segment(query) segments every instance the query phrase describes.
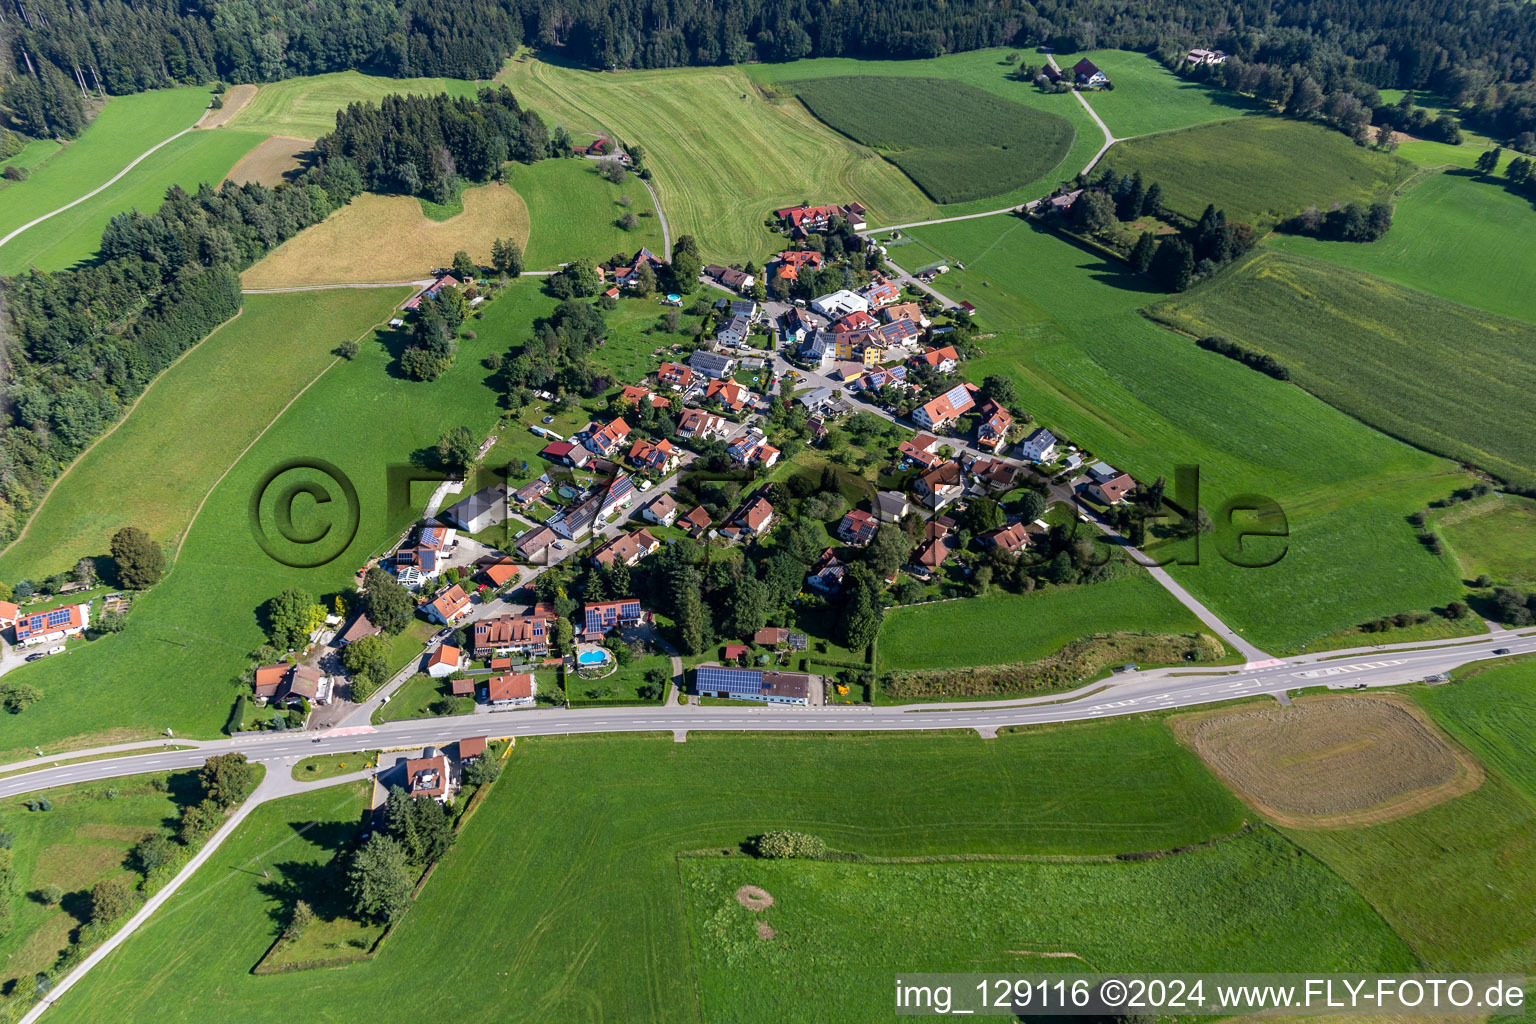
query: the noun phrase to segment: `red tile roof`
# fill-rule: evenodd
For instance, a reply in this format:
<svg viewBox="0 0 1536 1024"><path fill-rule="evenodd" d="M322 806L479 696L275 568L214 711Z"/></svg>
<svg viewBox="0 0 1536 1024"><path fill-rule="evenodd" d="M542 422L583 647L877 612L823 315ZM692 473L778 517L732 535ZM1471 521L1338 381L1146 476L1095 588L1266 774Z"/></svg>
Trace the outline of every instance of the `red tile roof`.
<svg viewBox="0 0 1536 1024"><path fill-rule="evenodd" d="M494 702L504 700L530 699L534 693L534 675L526 673L521 674L504 674L491 677L487 685L487 701Z"/></svg>

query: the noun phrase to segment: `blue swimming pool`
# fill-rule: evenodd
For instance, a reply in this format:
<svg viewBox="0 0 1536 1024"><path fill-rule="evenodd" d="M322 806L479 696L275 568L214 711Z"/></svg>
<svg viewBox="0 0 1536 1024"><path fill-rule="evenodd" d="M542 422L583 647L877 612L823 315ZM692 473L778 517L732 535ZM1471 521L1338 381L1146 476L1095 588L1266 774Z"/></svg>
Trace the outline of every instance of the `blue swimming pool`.
<svg viewBox="0 0 1536 1024"><path fill-rule="evenodd" d="M608 652L601 650L588 650L580 652L577 656L578 663L582 665L595 665L604 663L609 657Z"/></svg>

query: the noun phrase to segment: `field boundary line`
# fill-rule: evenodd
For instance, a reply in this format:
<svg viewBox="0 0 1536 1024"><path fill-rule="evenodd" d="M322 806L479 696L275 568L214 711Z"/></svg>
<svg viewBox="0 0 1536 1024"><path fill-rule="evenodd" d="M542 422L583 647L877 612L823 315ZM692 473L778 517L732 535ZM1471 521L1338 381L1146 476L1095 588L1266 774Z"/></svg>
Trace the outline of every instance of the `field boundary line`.
<svg viewBox="0 0 1536 1024"><path fill-rule="evenodd" d="M152 379L113 425L71 461L55 479L33 509L26 523L16 537L0 550L1 557L24 538L56 488L81 460L122 426L153 387L172 369L215 334L237 319L243 312L243 305L233 316L221 323L178 356L174 361Z"/></svg>
<svg viewBox="0 0 1536 1024"><path fill-rule="evenodd" d="M177 565L184 544L208 499L232 470L261 438L276 424L293 404L329 371L342 361L341 355L336 357L296 393L289 400L231 462L210 487L198 504L178 539L175 552L171 558L172 570ZM380 320L370 325L353 340L360 342L369 334L380 328L386 321Z"/></svg>
<svg viewBox="0 0 1536 1024"><path fill-rule="evenodd" d="M206 106L202 113L194 123L151 147L139 155L113 177L98 187L55 209L22 225L0 239L0 248L23 232L65 211L90 199L109 188L126 175L141 162L169 143L194 130L208 115L212 108Z"/></svg>

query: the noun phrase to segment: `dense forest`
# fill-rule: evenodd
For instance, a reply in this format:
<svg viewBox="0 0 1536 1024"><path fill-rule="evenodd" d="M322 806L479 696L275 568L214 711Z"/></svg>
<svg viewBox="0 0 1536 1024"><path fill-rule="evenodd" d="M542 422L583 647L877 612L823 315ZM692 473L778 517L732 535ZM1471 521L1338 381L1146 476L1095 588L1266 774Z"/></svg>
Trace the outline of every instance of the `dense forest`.
<svg viewBox="0 0 1536 1024"><path fill-rule="evenodd" d="M7 382L0 404L0 544L12 538L38 495L69 460L86 448L160 371L242 306L238 273L276 246L365 190L422 192L456 188L460 178L483 182L499 172L505 158L529 163L549 155L550 144L537 117L521 109L508 89L482 89L479 100L387 97L383 106L358 103L340 118L342 129L317 141L321 157L293 183L271 188L256 184L202 185L194 195L173 186L156 213L125 212L108 222L95 261L60 273L29 272L0 282L5 302L0 328L0 374ZM401 163L415 159L430 169L413 188L400 188Z"/></svg>
<svg viewBox="0 0 1536 1024"><path fill-rule="evenodd" d="M1530 84L1536 57L1536 7L1508 0L1190 0L1174 5L1126 0L813 0L680 0L662 5L634 0L469 0L451 5L415 0L211 0L185 5L168 0L0 0L0 36L14 77L4 91L13 126L32 134L73 134L85 121L85 94L120 94L175 83L212 81L256 82L354 68L391 76L491 77L516 46L527 43L588 66L646 68L829 56L912 58L987 47L1050 44L1065 50L1106 47L1153 51L1214 44L1246 60L1279 66L1332 64L1363 83L1440 92L1510 138L1536 123L1536 91Z"/></svg>

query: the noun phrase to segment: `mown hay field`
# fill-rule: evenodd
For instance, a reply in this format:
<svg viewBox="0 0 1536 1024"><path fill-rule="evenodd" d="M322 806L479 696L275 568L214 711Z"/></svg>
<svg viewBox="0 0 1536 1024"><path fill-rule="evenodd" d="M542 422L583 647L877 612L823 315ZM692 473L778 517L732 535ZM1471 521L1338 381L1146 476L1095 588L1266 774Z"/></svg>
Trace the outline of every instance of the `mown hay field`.
<svg viewBox="0 0 1536 1024"><path fill-rule="evenodd" d="M912 229L913 244L891 251L909 269L940 258L967 267L944 275L945 295L974 303L983 332L997 335L980 343L966 370L972 380L997 372L1013 378L1020 394L1018 409L1140 480L1172 479L1177 465L1199 466L1202 503L1215 515L1225 501L1245 493L1266 494L1282 504L1291 534L1284 546L1252 537L1244 543L1284 557L1270 568L1241 568L1223 558L1221 534L1201 540L1198 565L1171 565L1169 571L1234 628L1271 653L1293 652L1343 628L1410 609L1428 609L1465 596L1456 566L1426 550L1405 517L1471 481L1453 465L1387 437L1290 384L1280 383L1159 327L1140 315L1140 308L1165 296L1143 278L1016 218L1001 216Z"/></svg>
<svg viewBox="0 0 1536 1024"><path fill-rule="evenodd" d="M1294 382L1351 416L1427 450L1481 466L1515 483L1536 484L1536 420L1520 414L1536 391L1536 326L1464 306L1361 272L1317 260L1276 252L1254 253L1208 283L1151 307L1149 316L1193 336L1222 335L1275 357L1291 371Z"/></svg>
<svg viewBox="0 0 1536 1024"><path fill-rule="evenodd" d="M679 864L705 1020L726 1024L874 1020L890 1012L893 979L919 963L923 971L946 972L1229 970L1401 970L1413 967L1412 953L1359 895L1314 860L1302 857L1280 836L1266 829L1209 847L1137 863L836 863L708 857L682 859ZM754 912L733 897L742 885L758 885L772 897L772 906Z"/></svg>
<svg viewBox="0 0 1536 1024"><path fill-rule="evenodd" d="M1464 576L1471 580L1485 574L1500 584L1528 585L1536 582L1536 503L1530 499L1507 495L1490 495L1434 514L1432 520L1434 527L1460 562Z"/></svg>
<svg viewBox="0 0 1536 1024"><path fill-rule="evenodd" d="M377 102L387 94L411 94L426 95L444 93L456 96L472 96L483 83L443 78L392 78L366 75L354 70L310 76L297 77L261 85L254 97L227 122L228 127L268 135L286 135L314 139L335 130L335 113L354 102Z"/></svg>
<svg viewBox="0 0 1536 1024"><path fill-rule="evenodd" d="M392 306L409 295L407 290L341 290L246 297L241 314L216 330L150 384L132 411L62 476L35 513L22 536L0 555L0 579L38 578L68 569L80 558L105 554L111 535L123 526L135 525L163 543L174 545L211 486L296 394L336 359L332 350L344 339L355 338L387 317Z"/></svg>
<svg viewBox="0 0 1536 1024"><path fill-rule="evenodd" d="M1034 661L1089 633L1136 631L1159 633L1192 633L1201 629L1200 621L1147 574L1139 571L1097 584L1065 587L1046 586L1026 595L998 594L986 597L916 605L893 610L886 615L878 646L881 671L952 668Z"/></svg>
<svg viewBox="0 0 1536 1024"><path fill-rule="evenodd" d="M551 124L562 124L575 135L603 132L642 146L673 235L694 235L709 261L760 261L783 242L764 225L774 209L803 202L861 201L871 208L871 222L932 217L936 208L901 171L874 152L830 130L796 102L769 103L739 68L686 68L616 74L581 71L526 58L512 61L498 77Z"/></svg>
<svg viewBox="0 0 1536 1024"><path fill-rule="evenodd" d="M1536 323L1536 289L1529 286L1536 277L1536 215L1529 200L1508 191L1501 183L1485 181L1464 170L1432 175L1397 202L1392 227L1386 236L1369 245L1275 234L1268 241L1272 247L1377 275L1461 304Z"/></svg>
<svg viewBox="0 0 1536 1024"><path fill-rule="evenodd" d="M253 84L240 84L229 87L220 98L221 105L216 109L211 109L198 123L198 129L203 130L221 128L240 112L257 95L258 87Z"/></svg>
<svg viewBox="0 0 1536 1024"><path fill-rule="evenodd" d="M1276 822L1298 829L1374 824L1402 818L1471 791L1484 781L1481 767L1447 743L1411 704L1391 697L1307 697L1290 706L1241 707L1174 717L1170 723L1175 733L1219 776L1252 806Z"/></svg>
<svg viewBox="0 0 1536 1024"><path fill-rule="evenodd" d="M617 253L631 254L643 246L662 254L663 236L654 205L643 182L632 176L619 185L604 179L594 161L583 159L558 159L511 167L510 186L522 197L528 211L529 224L525 252L525 264L528 269L552 269L565 262L584 257L599 262ZM626 212L633 212L640 223L630 231L618 225Z"/></svg>
<svg viewBox="0 0 1536 1024"><path fill-rule="evenodd" d="M271 136L252 149L232 168L227 176L228 180L241 184L252 182L274 187L287 181L303 167L303 155L313 147L313 140L287 136Z"/></svg>
<svg viewBox="0 0 1536 1024"><path fill-rule="evenodd" d="M817 118L843 134L875 150L902 169L935 203L951 204L1000 195L1029 184L1061 163L1075 137L1072 125L1058 116L1007 100L960 81L936 78L852 76L820 78L785 83Z"/></svg>
<svg viewBox="0 0 1536 1024"><path fill-rule="evenodd" d="M813 831L835 847L875 856L932 857L971 854L1100 854L1163 849L1229 836L1244 822L1245 809L1153 720L1125 720L1042 730L982 740L973 734L692 735L681 745L667 735L520 739L503 773L396 931L370 963L315 975L253 976L249 970L277 934L294 889L236 869L281 840L262 862L292 880L326 876L304 870L306 845L341 845L357 821L323 812L324 792L263 805L190 883L186 892L48 1011L63 1023L98 1019L106 1006L116 1022L162 1020L169 1005L185 1020L287 1021L293 1014L285 996L301 984L316 1018L342 1017L365 1000L389 1006L392 1021L440 1015L448 992L454 1017L471 1022L506 1020L508 1006L534 1008L513 1018L575 1022L600 1004L604 1019L670 1023L702 1020L677 857L682 851L732 849L769 828ZM1316 967L1353 965L1344 942L1363 959L1401 965L1404 952L1385 929L1361 918L1359 901L1304 859L1248 840L1189 868L1102 864L1097 877L1146 880L1137 903L1153 897L1163 870L1192 873L1160 905L1192 935L1246 902L1240 920L1260 928L1251 948L1306 949L1320 920L1342 938L1318 937ZM1103 929L1076 929L1050 898L1035 903L1050 936L1097 930L1108 944L1128 890L1115 883L1112 900L1071 905L1105 922ZM1232 905L1193 898L1196 884L1215 887L1226 878L1235 885ZM222 940L192 956L185 953L185 934L216 928ZM450 928L459 953L446 959L419 955ZM1053 893L1075 889L1077 866L1056 874L1041 866ZM954 911L966 886L958 873L940 903ZM807 996L799 1013L843 1021ZM1198 947L1215 957L1229 932L1220 929ZM1004 921L984 900L974 905L979 918ZM889 799L896 770L903 776L902 799ZM710 779L710 799L695 796L700 778ZM949 950L962 945L965 931L952 929ZM300 834L293 826L313 819L323 824ZM601 765L602 786L590 783L594 765Z"/></svg>
<svg viewBox="0 0 1536 1024"><path fill-rule="evenodd" d="M450 265L455 252L462 249L481 265L489 265L492 245L497 238L510 237L525 245L529 234L529 214L521 196L509 187L495 183L464 190L464 212L443 222L428 219L415 197L362 194L315 226L310 227L279 246L241 275L244 288L262 288L317 284L411 281L426 278L433 269Z"/></svg>
<svg viewBox="0 0 1536 1024"><path fill-rule="evenodd" d="M1324 211L1336 203L1385 199L1418 169L1407 160L1353 144L1347 136L1322 126L1279 117L1249 116L1116 143L1101 162L1121 173L1141 172L1146 180L1161 183L1166 208L1190 218L1198 218L1208 203L1225 210L1228 220L1250 223L1262 234L1281 220L1315 205Z"/></svg>

